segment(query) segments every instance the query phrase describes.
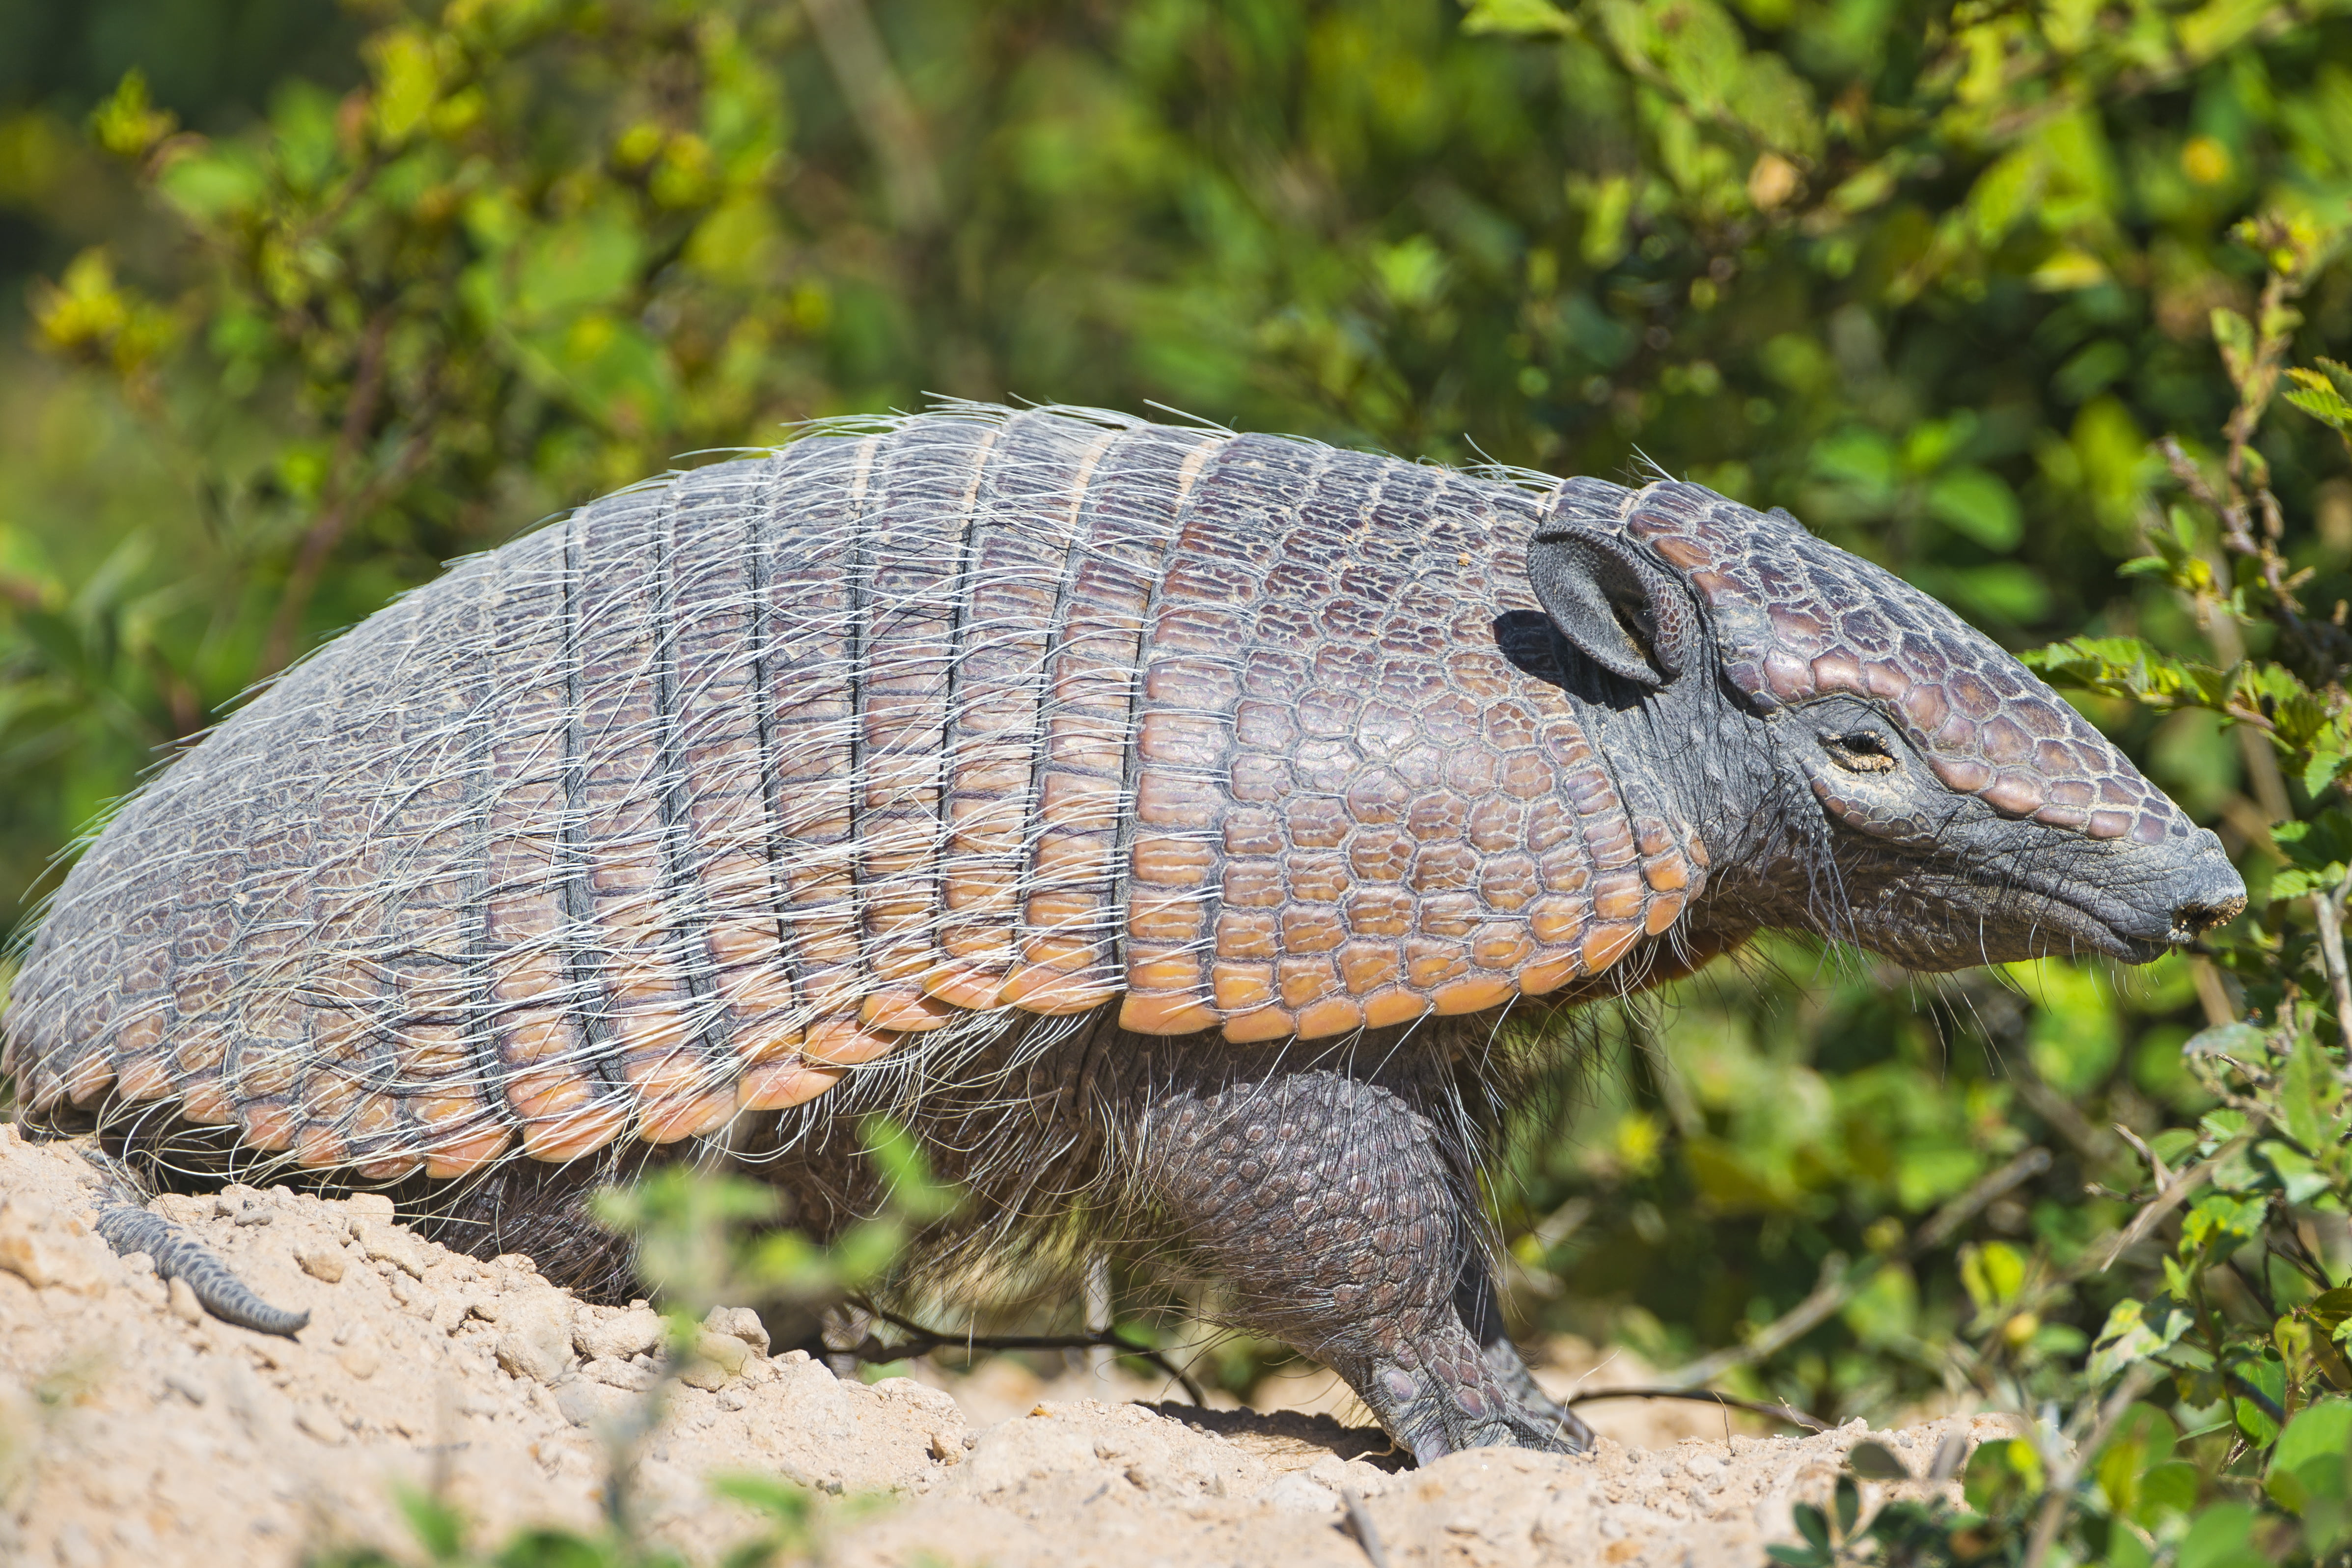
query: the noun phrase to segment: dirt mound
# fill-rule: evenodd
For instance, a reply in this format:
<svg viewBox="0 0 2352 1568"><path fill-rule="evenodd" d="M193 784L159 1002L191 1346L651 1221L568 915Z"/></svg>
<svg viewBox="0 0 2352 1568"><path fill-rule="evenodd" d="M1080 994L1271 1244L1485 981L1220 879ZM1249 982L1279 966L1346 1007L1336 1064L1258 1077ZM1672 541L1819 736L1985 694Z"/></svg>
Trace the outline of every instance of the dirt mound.
<svg viewBox="0 0 2352 1568"><path fill-rule="evenodd" d="M282 1564L338 1541L407 1545L395 1493L439 1485L488 1542L526 1522L594 1526L616 1434L642 1416L660 1323L648 1308L590 1308L549 1285L520 1255L483 1263L451 1253L394 1222L383 1198L329 1201L280 1187L157 1200L154 1208L211 1245L268 1301L312 1314L294 1341L212 1321L182 1285L115 1256L90 1230L99 1177L70 1145L31 1145L0 1127L0 1561L66 1567ZM878 1510L842 1511L830 1530L835 1562L1093 1564L1255 1563L1363 1564L1366 1553L1339 1526L1342 1491L1360 1496L1393 1563L1758 1564L1766 1541L1789 1538L1791 1500L1824 1496L1862 1424L1804 1440L1727 1435L1715 1413L1684 1406L1662 1433L1655 1418L1604 1406L1599 1450L1576 1459L1492 1449L1405 1470L1379 1431L1342 1425L1329 1380L1301 1380L1296 1401L1327 1409L1260 1412L1131 1402L1140 1385L1037 1380L1007 1362L964 1378L845 1383L797 1351L773 1356L752 1314L719 1311L639 1450L634 1505L647 1534L702 1562L755 1532L755 1517L708 1490L715 1475L782 1475L829 1496L887 1495ZM1990 1436L2007 1427L1984 1417L1941 1422L1883 1438L1921 1468L1946 1430Z"/></svg>

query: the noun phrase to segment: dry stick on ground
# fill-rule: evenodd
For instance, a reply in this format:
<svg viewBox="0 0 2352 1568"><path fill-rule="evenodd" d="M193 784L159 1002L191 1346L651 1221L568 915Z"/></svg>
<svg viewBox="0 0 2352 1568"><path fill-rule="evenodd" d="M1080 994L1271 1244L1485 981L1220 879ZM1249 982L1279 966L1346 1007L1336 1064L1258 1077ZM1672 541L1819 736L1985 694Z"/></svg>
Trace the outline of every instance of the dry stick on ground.
<svg viewBox="0 0 2352 1568"><path fill-rule="evenodd" d="M1787 1405L1727 1396L1710 1390L1657 1387L1603 1388L1572 1396L1561 1403L1570 1406L1607 1400L1637 1398L1676 1400L1716 1405L1775 1418L1810 1432L1825 1432L1832 1429L1828 1423Z"/></svg>
<svg viewBox="0 0 2352 1568"><path fill-rule="evenodd" d="M2022 1152L1945 1206L1897 1250L1850 1268L1825 1270L1823 1281L1801 1302L1739 1346L1727 1347L1666 1375L1665 1385L1687 1390L1712 1380L1732 1368L1765 1358L1805 1334L1843 1306L1888 1266L1907 1261L1940 1246L1979 1212L2021 1184L2049 1168L2053 1159L2047 1150L2037 1146Z"/></svg>
<svg viewBox="0 0 2352 1568"><path fill-rule="evenodd" d="M940 1349L1006 1351L1080 1350L1105 1348L1148 1361L1181 1386L1195 1406L1205 1406L1205 1396L1196 1382L1155 1348L1134 1343L1112 1330L1073 1335L982 1335L938 1333L861 1299L853 1303L911 1336L897 1344L886 1344L869 1333L858 1344L835 1352L871 1364L922 1357Z"/></svg>
<svg viewBox="0 0 2352 1568"><path fill-rule="evenodd" d="M1350 1488L1341 1491L1344 1512L1343 1530L1356 1541L1372 1568L1390 1568L1390 1564L1378 1531L1361 1496Z"/></svg>

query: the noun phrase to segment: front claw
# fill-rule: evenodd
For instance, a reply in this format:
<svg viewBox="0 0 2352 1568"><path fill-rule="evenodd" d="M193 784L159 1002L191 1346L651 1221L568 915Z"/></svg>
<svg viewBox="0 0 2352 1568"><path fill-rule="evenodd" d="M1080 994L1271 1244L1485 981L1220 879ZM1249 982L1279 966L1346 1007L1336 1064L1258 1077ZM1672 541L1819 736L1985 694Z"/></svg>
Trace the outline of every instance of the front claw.
<svg viewBox="0 0 2352 1568"><path fill-rule="evenodd" d="M1573 1453L1589 1450L1597 1440L1596 1435L1569 1406L1552 1398L1538 1384L1509 1339L1500 1337L1483 1350L1482 1358L1486 1369L1517 1405L1521 1415L1538 1423L1551 1436L1546 1443L1520 1445ZM1569 1447L1558 1447L1563 1440Z"/></svg>
<svg viewBox="0 0 2352 1568"><path fill-rule="evenodd" d="M1510 1447L1571 1455L1588 1450L1593 1435L1574 1415L1527 1384L1541 1406L1528 1403L1473 1354L1454 1358L1442 1354L1426 1358L1384 1357L1375 1361L1363 1378L1349 1377L1383 1427L1423 1466L1449 1453L1484 1447Z"/></svg>

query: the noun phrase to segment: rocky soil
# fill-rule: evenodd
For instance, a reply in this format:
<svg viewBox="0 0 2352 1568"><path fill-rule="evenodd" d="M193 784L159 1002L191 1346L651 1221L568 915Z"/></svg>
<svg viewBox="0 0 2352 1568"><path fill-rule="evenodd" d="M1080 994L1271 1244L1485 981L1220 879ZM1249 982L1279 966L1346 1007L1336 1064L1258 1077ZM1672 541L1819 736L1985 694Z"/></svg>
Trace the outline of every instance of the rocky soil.
<svg viewBox="0 0 2352 1568"><path fill-rule="evenodd" d="M616 1437L642 1417L661 1325L648 1308L590 1308L549 1285L520 1255L482 1263L446 1251L395 1223L383 1198L329 1201L279 1188L158 1199L154 1207L219 1251L266 1300L312 1313L295 1340L265 1336L207 1318L184 1285L113 1255L91 1231L98 1176L71 1145L31 1145L0 1126L0 1562L67 1567L289 1564L327 1545L375 1541L412 1555L396 1492L439 1486L488 1542L530 1521L594 1527ZM967 1376L845 1382L797 1351L773 1355L753 1314L719 1310L638 1451L633 1502L646 1534L703 1562L754 1532L755 1516L709 1491L713 1476L785 1476L821 1494L829 1561L848 1564L1366 1564L1369 1554L1344 1525L1343 1493L1360 1497L1390 1564L1760 1565L1766 1542L1789 1538L1791 1500L1825 1497L1863 1424L1805 1439L1746 1435L1700 1406L1616 1404L1589 1407L1604 1441L1579 1458L1491 1449L1405 1469L1377 1430L1343 1425L1328 1378L1294 1379L1275 1410L1195 1409L1155 1387L1076 1373L1047 1384L1003 1360ZM2003 1435L2004 1421L1979 1416L1877 1436L1922 1472L1941 1437ZM1621 1385L1642 1373L1622 1361L1548 1371L1547 1385Z"/></svg>

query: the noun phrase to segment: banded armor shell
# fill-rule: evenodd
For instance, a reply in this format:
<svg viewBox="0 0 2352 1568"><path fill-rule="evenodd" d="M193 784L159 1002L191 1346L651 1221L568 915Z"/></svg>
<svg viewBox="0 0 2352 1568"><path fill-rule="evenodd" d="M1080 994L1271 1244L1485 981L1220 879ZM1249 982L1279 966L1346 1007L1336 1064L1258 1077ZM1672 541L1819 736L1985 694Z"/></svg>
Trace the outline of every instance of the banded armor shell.
<svg viewBox="0 0 2352 1568"><path fill-rule="evenodd" d="M722 463L619 494L448 571L282 677L132 799L74 867L26 956L6 1021L6 1055L27 1104L166 1109L309 1166L453 1176L517 1153L562 1161L627 1135L662 1144L814 1099L857 1067L1038 1015L1117 1008L1128 1030L1268 1041L1487 1009L1599 974L1675 921L1705 876L1706 853L1597 756L1563 692L1497 651L1513 613L1533 614L1525 543L1561 496L1304 442L1073 414L965 408L856 428L823 427L760 459Z"/></svg>

